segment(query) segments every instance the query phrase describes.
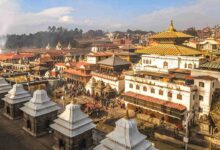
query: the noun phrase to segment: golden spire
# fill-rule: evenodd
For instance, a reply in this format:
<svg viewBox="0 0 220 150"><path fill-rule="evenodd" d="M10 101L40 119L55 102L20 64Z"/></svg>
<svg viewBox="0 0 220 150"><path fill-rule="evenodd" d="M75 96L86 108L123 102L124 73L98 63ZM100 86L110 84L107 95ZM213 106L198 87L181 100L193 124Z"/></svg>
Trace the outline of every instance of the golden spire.
<svg viewBox="0 0 220 150"><path fill-rule="evenodd" d="M176 31L176 29L175 29L173 24L173 20L171 20L170 27L169 25L168 31L173 32L171 31Z"/></svg>

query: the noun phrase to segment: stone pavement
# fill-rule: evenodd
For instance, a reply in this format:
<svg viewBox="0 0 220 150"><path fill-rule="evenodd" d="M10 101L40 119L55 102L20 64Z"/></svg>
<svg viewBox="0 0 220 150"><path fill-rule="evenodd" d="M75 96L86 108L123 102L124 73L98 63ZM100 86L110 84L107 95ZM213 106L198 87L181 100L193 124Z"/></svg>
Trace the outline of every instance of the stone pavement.
<svg viewBox="0 0 220 150"><path fill-rule="evenodd" d="M2 115L2 110L0 110L0 150L49 150L53 149L51 148L54 143L54 141L52 135L53 134L51 134L37 138L33 137L28 134L23 130L22 129L22 120L13 120L15 121L9 120Z"/></svg>

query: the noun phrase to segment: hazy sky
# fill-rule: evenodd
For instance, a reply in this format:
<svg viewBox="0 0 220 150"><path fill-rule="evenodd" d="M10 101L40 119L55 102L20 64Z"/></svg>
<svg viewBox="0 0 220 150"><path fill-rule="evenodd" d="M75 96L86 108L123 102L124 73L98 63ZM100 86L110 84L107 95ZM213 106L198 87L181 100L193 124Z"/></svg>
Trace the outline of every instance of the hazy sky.
<svg viewBox="0 0 220 150"><path fill-rule="evenodd" d="M62 26L70 28L74 28L77 27L85 30L92 29L102 29L106 31L133 29L138 29L160 31L164 30L168 25L172 18L176 27L181 30L193 26L199 28L220 24L220 0L0 0L0 34L15 33L26 33L35 32L41 30L46 30L49 25Z"/></svg>

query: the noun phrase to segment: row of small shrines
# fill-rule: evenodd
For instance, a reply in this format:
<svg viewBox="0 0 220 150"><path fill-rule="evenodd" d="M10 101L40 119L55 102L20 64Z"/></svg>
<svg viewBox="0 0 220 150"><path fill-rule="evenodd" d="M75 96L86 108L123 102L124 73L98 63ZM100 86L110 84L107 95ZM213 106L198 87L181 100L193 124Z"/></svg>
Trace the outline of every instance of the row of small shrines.
<svg viewBox="0 0 220 150"><path fill-rule="evenodd" d="M48 97L46 90L36 90L32 96L29 92L25 90L21 84L14 84L12 88L3 78L0 78L0 92L1 98L0 100L1 106L4 110L3 112L6 117L12 120L19 119L23 119L23 129L28 133L33 136L38 137L47 134L51 131L53 131L53 135L55 140L55 144L52 149L62 150L60 149L71 150L89 149L102 150L124 149L135 150L155 150L151 143L145 140L146 137L140 133L137 128L137 125L134 119L127 118L123 118L117 121L115 130L108 134L105 139L101 141L99 145L95 147L93 143L93 131L96 127L92 120L85 113L81 111L80 106L73 103L66 105L64 112L58 115L60 107Z"/></svg>

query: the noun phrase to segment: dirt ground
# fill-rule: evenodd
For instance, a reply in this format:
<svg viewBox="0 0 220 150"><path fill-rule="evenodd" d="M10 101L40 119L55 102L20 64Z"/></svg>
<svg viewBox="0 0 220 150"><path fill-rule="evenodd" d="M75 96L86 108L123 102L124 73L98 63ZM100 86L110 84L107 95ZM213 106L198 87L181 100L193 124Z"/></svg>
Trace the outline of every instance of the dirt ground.
<svg viewBox="0 0 220 150"><path fill-rule="evenodd" d="M0 150L49 150L53 149L51 148L54 143L54 142L53 138L51 134L49 135L43 136L39 138L36 138L31 136L22 129L22 119L13 121L12 120L8 120L2 113L2 109L0 112Z"/></svg>

